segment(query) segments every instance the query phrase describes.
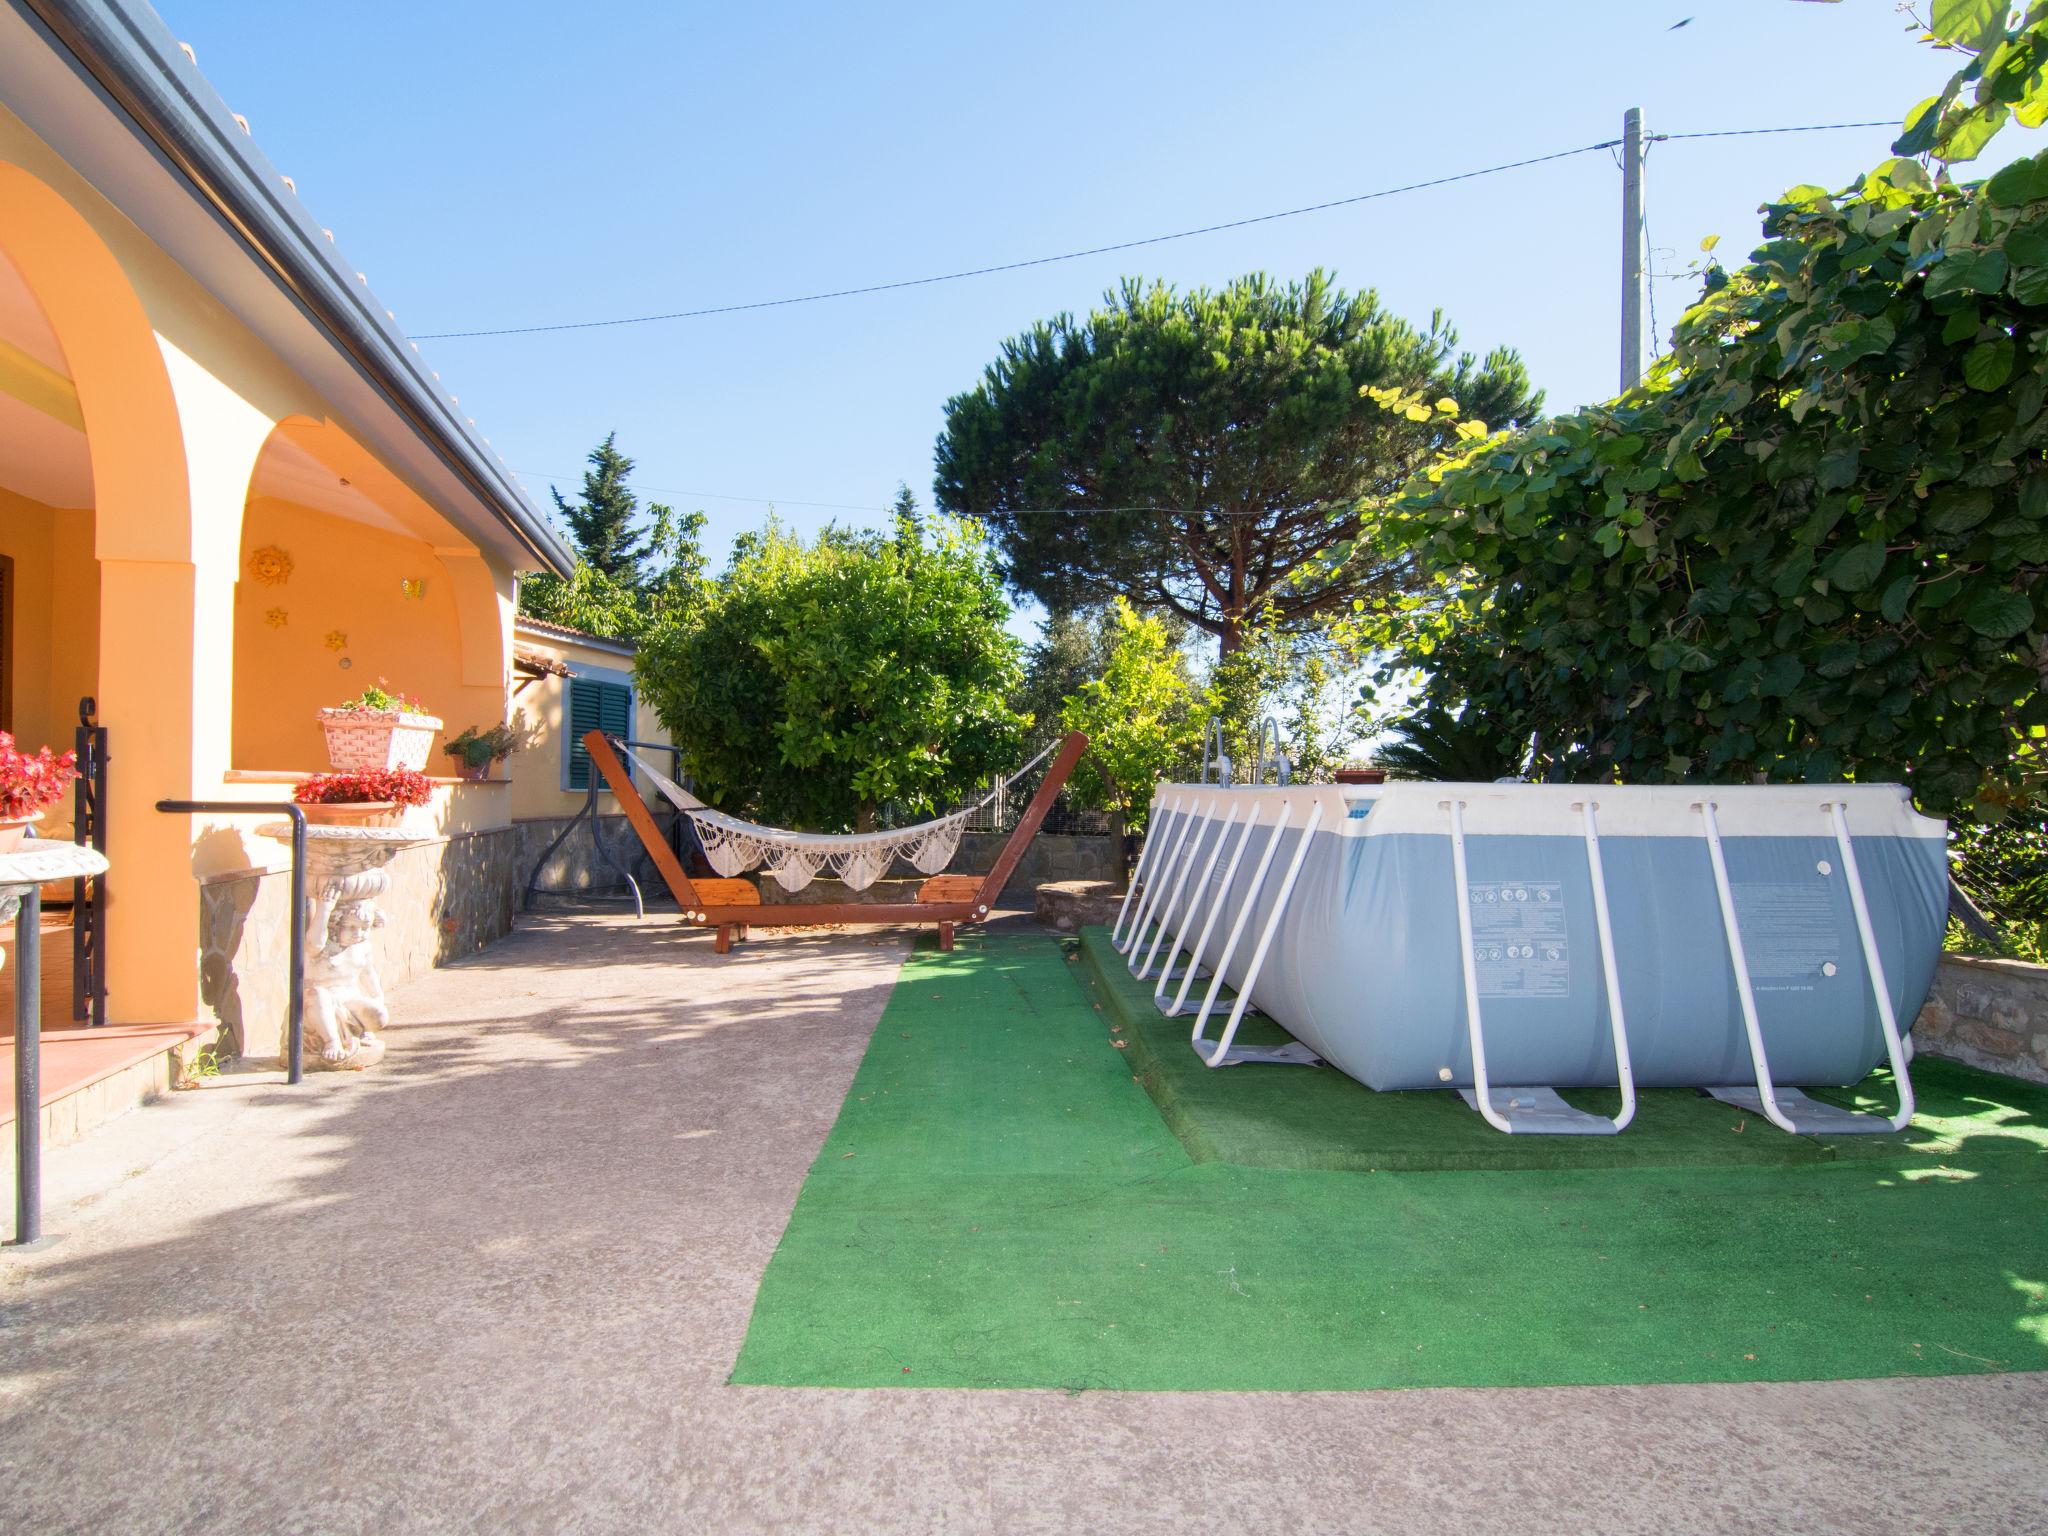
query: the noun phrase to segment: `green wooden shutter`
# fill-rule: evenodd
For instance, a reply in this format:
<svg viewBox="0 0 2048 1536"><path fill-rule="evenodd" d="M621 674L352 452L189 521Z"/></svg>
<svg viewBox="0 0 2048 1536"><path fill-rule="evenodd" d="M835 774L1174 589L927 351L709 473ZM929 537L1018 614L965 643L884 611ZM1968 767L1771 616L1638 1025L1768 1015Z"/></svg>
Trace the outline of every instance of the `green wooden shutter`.
<svg viewBox="0 0 2048 1536"><path fill-rule="evenodd" d="M589 786L591 766L581 738L593 728L624 739L631 735L632 691L624 685L574 676L568 680L567 718L569 726L565 743L566 787L581 791Z"/></svg>

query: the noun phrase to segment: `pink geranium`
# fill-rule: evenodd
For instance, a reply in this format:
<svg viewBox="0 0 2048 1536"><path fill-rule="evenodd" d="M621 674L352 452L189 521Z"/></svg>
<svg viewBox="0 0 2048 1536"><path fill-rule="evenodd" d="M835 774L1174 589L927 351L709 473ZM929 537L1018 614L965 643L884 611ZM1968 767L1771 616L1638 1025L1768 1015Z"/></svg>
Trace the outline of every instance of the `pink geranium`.
<svg viewBox="0 0 2048 1536"><path fill-rule="evenodd" d="M393 803L406 806L418 806L428 804L432 795L431 782L417 769L400 767L355 770L313 775L296 785L293 798L300 804L370 804Z"/></svg>
<svg viewBox="0 0 2048 1536"><path fill-rule="evenodd" d="M76 754L70 750L55 756L47 746L34 755L17 751L13 735L0 730L0 820L19 821L38 814L58 802L77 777Z"/></svg>

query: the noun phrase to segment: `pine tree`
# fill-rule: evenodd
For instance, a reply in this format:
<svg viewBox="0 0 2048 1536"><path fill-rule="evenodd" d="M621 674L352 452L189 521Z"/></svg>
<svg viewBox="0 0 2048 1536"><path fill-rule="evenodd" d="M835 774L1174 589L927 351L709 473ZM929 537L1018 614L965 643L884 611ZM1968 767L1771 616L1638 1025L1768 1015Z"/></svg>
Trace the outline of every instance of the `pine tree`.
<svg viewBox="0 0 2048 1536"><path fill-rule="evenodd" d="M896 538L900 544L914 546L922 539L922 522L916 497L905 482L899 482L898 491L889 509Z"/></svg>
<svg viewBox="0 0 2048 1536"><path fill-rule="evenodd" d="M633 525L639 501L626 484L635 462L616 449L614 431L589 453L579 501L572 504L551 488L555 503L584 562L613 580L634 587L641 581L641 563L647 551L643 533Z"/></svg>

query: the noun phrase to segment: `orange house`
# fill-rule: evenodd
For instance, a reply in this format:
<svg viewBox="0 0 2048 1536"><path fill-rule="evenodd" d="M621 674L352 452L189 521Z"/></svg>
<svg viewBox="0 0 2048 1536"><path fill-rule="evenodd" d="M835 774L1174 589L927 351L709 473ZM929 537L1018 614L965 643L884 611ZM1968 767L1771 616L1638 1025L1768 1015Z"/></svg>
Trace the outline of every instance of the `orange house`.
<svg viewBox="0 0 2048 1536"><path fill-rule="evenodd" d="M0 14L0 717L25 746L70 747L85 700L108 740L104 836L111 867L91 912L107 1019L158 1049L149 1028L180 1041L217 1030L224 1051L274 1052L284 1013L285 848L255 831L275 813L162 815L161 799L275 802L326 759L315 712L381 679L420 697L455 731L507 721L513 680L515 583L521 571L570 569L572 556L436 372L201 74L195 59L141 0L9 0ZM507 927L529 852L548 828L515 818L510 784L437 782L429 845L400 856L379 942L387 980L486 942ZM43 834L70 835L54 814Z"/></svg>

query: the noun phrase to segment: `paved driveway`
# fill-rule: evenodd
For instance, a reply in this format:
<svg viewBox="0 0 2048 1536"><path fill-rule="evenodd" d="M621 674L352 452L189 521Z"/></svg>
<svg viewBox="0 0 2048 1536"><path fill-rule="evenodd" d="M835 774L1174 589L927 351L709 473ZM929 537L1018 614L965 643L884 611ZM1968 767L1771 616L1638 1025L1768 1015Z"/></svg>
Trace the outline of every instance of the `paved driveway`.
<svg viewBox="0 0 2048 1536"><path fill-rule="evenodd" d="M2048 1376L2010 1376L1798 1385L1285 1395L793 1390L726 1386L756 1285L886 997L906 939L868 934L760 937L723 960L661 920L543 917L484 954L398 989L391 1056L364 1077L233 1078L138 1112L51 1156L53 1249L0 1259L0 1528L26 1532L762 1531L1999 1531L2048 1530Z"/></svg>

